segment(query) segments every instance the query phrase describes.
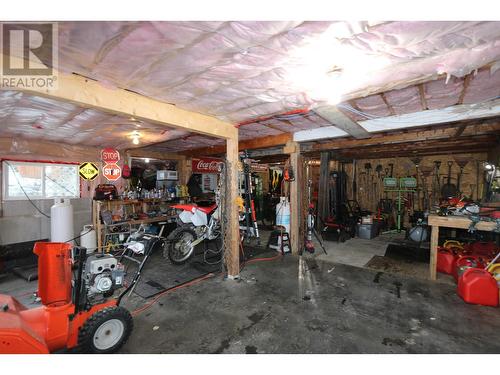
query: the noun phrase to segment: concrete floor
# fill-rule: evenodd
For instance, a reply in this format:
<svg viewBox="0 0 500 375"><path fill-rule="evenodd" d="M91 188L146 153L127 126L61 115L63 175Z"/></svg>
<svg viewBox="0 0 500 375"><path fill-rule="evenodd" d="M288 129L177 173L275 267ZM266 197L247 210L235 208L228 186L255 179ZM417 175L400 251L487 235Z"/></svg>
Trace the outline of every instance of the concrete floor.
<svg viewBox="0 0 500 375"><path fill-rule="evenodd" d="M248 265L242 272L240 281L224 281L220 276L167 295L149 309L135 318L135 329L130 340L121 353L500 353L500 343L494 334L500 327L500 315L497 308L467 305L457 295L452 285L381 273L361 268L311 259L288 256L281 260ZM145 302L135 297L126 303L131 310Z"/></svg>
<svg viewBox="0 0 500 375"><path fill-rule="evenodd" d="M375 254L383 254L383 239L369 241L352 239L343 244L329 243L329 254L299 257L289 255L279 260L249 264L242 270L240 281L226 281L219 275L195 285L174 291L162 297L153 306L134 317L134 330L128 343L121 349L121 353L500 353L500 344L494 333L500 329L500 316L498 308L467 305L457 295L453 284L434 282L408 276L384 273L339 262L361 265ZM0 282L0 292L16 296L29 307L37 306L28 292L36 289L36 282L28 283L18 278L10 277ZM131 312L148 302L135 294L123 302Z"/></svg>
<svg viewBox="0 0 500 375"><path fill-rule="evenodd" d="M360 267L364 267L369 260L375 255L384 256L387 246L391 242L398 242L404 239L404 233L397 233L393 234L387 234L378 236L370 240L355 237L344 242L326 241L323 242L328 254L324 254L316 240L316 250L315 254L318 260L329 261Z"/></svg>

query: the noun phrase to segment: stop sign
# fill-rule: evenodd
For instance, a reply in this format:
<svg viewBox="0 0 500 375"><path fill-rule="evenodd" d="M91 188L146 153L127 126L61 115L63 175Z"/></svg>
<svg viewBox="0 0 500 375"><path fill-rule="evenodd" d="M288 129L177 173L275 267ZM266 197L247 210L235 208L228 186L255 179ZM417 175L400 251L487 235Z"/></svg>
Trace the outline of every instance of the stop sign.
<svg viewBox="0 0 500 375"><path fill-rule="evenodd" d="M116 164L120 159L120 155L118 151L116 149L112 148L106 148L101 151L101 160L106 164Z"/></svg>
<svg viewBox="0 0 500 375"><path fill-rule="evenodd" d="M105 178L109 181L114 181L118 180L121 176L121 168L115 163L110 163L112 164L107 164L103 166L103 174Z"/></svg>

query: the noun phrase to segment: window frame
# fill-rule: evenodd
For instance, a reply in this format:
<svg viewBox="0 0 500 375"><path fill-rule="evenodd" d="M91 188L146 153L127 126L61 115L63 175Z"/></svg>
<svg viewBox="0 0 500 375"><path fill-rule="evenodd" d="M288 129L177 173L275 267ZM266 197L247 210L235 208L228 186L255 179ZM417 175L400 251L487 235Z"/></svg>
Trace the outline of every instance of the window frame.
<svg viewBox="0 0 500 375"><path fill-rule="evenodd" d="M81 197L81 184L80 177L78 173L78 169L79 163L73 162L58 162L39 160L26 160L4 159L0 159L2 163L2 201L16 201L39 200L44 200L58 198L57 196L51 197L46 197L46 166L74 166L76 170L75 183L77 186L77 191L75 196L61 196L61 198L74 199ZM10 163L12 166L21 165L42 167L41 182L42 180L42 196L29 196L29 199L23 192L22 196L17 196L11 197L8 192L9 182L9 173L10 167L6 162Z"/></svg>

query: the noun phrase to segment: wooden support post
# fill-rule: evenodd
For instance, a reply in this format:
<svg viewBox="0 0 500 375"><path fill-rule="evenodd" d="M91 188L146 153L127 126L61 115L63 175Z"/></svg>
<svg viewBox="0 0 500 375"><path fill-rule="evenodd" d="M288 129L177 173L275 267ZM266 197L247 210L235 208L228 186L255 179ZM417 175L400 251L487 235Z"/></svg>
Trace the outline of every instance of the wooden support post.
<svg viewBox="0 0 500 375"><path fill-rule="evenodd" d="M300 221L302 216L300 213L301 198L300 200L300 179L302 178L300 157L300 148L298 143L294 142L288 142L283 151L290 154L290 164L295 176L295 180L290 182L290 243L293 255L298 253L302 244L300 238Z"/></svg>
<svg viewBox="0 0 500 375"><path fill-rule="evenodd" d="M437 262L437 253L439 233L439 226L435 225L433 225L431 230L430 251L430 279L432 280L436 280L437 278L437 272L436 268Z"/></svg>
<svg viewBox="0 0 500 375"><path fill-rule="evenodd" d="M228 220L226 242L226 264L228 275L228 279L235 279L239 278L239 248L240 244L239 233L239 225L238 212L236 202L238 195L238 165L239 161L238 140L237 138L233 139L229 139L226 141L227 151L226 155L227 161L227 168L226 195L227 205L225 214Z"/></svg>
<svg viewBox="0 0 500 375"><path fill-rule="evenodd" d="M190 157L189 159L184 156L183 155L183 159L178 160L178 168L177 166L178 172L178 183L182 185L186 185L189 178L189 174L187 168L187 163L191 161Z"/></svg>
<svg viewBox="0 0 500 375"><path fill-rule="evenodd" d="M329 214L329 209L328 205L329 195L328 186L329 172L330 152L326 151L321 153L320 158L320 171L318 193L318 208L317 215L321 220L325 220ZM321 224L320 220L316 220L317 229L319 230Z"/></svg>

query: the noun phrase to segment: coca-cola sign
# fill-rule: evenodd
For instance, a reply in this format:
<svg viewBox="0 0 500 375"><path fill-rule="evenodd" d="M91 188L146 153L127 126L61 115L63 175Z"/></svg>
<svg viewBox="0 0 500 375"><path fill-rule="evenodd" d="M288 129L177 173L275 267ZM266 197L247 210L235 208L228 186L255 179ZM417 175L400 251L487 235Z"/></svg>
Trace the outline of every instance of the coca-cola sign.
<svg viewBox="0 0 500 375"><path fill-rule="evenodd" d="M219 159L207 158L203 158L201 159L192 159L192 172L195 173L219 173L221 168L222 161Z"/></svg>

